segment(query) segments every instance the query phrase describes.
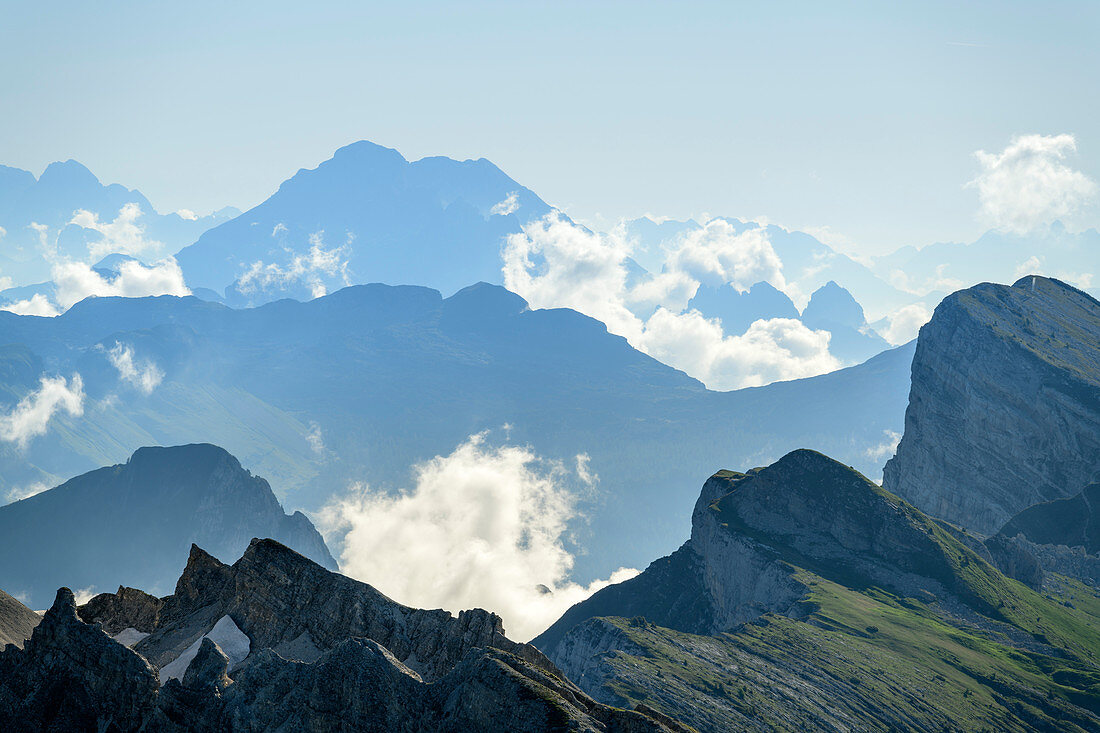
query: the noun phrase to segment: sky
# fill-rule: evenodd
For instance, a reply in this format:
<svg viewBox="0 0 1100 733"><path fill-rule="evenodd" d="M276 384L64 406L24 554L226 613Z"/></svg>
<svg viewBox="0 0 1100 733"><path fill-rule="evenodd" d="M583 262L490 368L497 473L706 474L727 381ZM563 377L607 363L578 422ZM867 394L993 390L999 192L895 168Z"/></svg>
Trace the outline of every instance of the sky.
<svg viewBox="0 0 1100 733"><path fill-rule="evenodd" d="M485 157L575 219L601 226L646 213L679 218L709 214L755 218L810 231L849 251L876 255L909 244L974 240L984 229L976 187L967 185L980 170L976 151L1000 152L1018 135L1074 135L1073 168L1100 179L1100 3L704 3L309 3L2 3L0 9L0 162L40 173L49 162L75 157L105 181L139 188L161 211L257 205L299 168L315 166L342 145L364 138L398 149L409 159L438 154L462 159ZM1078 213L1078 228L1100 224L1096 206Z"/></svg>

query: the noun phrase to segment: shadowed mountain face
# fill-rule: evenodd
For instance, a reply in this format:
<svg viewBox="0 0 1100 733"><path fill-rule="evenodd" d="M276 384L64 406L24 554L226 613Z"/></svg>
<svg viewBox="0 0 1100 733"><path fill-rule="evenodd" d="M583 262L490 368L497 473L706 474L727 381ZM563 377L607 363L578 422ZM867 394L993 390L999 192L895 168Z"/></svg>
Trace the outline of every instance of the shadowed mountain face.
<svg viewBox="0 0 1100 733"><path fill-rule="evenodd" d="M1034 504L1074 495L1100 477L1100 302L1057 280L1028 275L1010 287L986 283L948 296L921 330L912 367L912 382L903 438L884 472L884 486L931 514L984 534L993 534L1013 515Z"/></svg>
<svg viewBox="0 0 1100 733"><path fill-rule="evenodd" d="M818 377L726 393L707 391L699 382L636 351L597 321L565 309L529 311L524 300L500 287L481 284L445 299L436 291L418 287L357 286L305 303L284 301L238 311L192 298L90 299L51 320L0 313L0 343L22 344L0 352L0 376L8 353L11 377L5 409L36 388L40 373L82 374L87 400L83 417L58 415L47 434L33 440L26 451L0 444L0 472L13 487L56 480L124 459L140 445L214 441L270 480L286 507L315 510L353 481L381 489L411 487L410 465L452 452L471 435L490 430L489 441L503 441L506 422L513 442L572 466L578 454L587 454L600 488L579 506L590 522L576 524L578 542L587 550L576 565L580 577L603 576L624 564L641 563L676 546L692 500L687 489L732 455L749 464L771 460L802 444L819 445L871 474L880 470L882 457L868 452L901 427L911 348L891 350L861 366ZM135 364L150 362L163 372L163 380L147 395L123 380L107 356L118 343L132 348ZM644 455L646 471L636 471Z"/></svg>
<svg viewBox="0 0 1100 733"><path fill-rule="evenodd" d="M0 508L0 579L13 592L25 594L32 606L45 606L58 586L69 584L78 588L110 588L124 584L158 590L167 589L180 570L180 560L192 542L201 542L220 557L230 560L239 557L255 534L276 537L335 570L336 565L318 532L301 512L286 516L266 481L245 471L234 457L217 446L200 444L166 448L141 448L126 463L93 471L29 498Z"/></svg>
<svg viewBox="0 0 1100 733"><path fill-rule="evenodd" d="M1024 510L1007 522L998 533L1009 538L1021 534L1030 542L1046 545L1064 545L1068 547L1083 547L1088 554L1100 554L1100 508L1100 483L1093 483L1075 496L1035 505Z"/></svg>
<svg viewBox="0 0 1100 733"><path fill-rule="evenodd" d="M766 282L760 282L753 285L748 291L742 292L730 285L714 286L700 285L695 295L688 304L688 309L696 309L708 318L717 318L721 320L724 332L730 335L739 335L744 333L754 321L761 319L784 318L799 319L799 313L789 297Z"/></svg>
<svg viewBox="0 0 1100 733"><path fill-rule="evenodd" d="M690 541L631 580L604 589L574 607L533 642L590 696L610 704L629 705L638 700L701 730L980 729L995 724L1002 730L1097 726L1100 701L1088 682L1100 653L1100 603L1082 599L1080 610L1061 603L1083 594L1080 586L1044 589L1046 598L1005 577L987 562L980 543L957 534L844 465L813 451L797 450L769 466L742 473L722 470L707 481L695 506ZM1071 694L1060 686L1075 673L1082 673Z"/></svg>
<svg viewBox="0 0 1100 733"><path fill-rule="evenodd" d="M498 617L477 608L454 617L446 611L412 609L391 601L371 587L330 572L273 540L253 540L239 561L229 567L194 546L174 594L161 600L132 589L101 595L78 609L71 591L64 587L24 650L10 648L0 654L0 727L6 730L208 730L499 731L563 730L656 733L688 730L659 714L609 708L587 697L533 647L506 639ZM188 652L178 676L164 676ZM124 626L125 634L107 637Z"/></svg>
<svg viewBox="0 0 1100 733"><path fill-rule="evenodd" d="M315 169L299 171L265 202L204 235L176 255L189 285L226 292L234 303L263 303L279 297L314 296L313 282L332 290L354 282L421 283L449 294L475 281L501 282L500 250L504 236L520 231L520 224L549 212L549 206L485 159L462 161L436 157L409 162L396 151L363 141L342 148ZM259 263L256 278L241 279L255 263Z"/></svg>

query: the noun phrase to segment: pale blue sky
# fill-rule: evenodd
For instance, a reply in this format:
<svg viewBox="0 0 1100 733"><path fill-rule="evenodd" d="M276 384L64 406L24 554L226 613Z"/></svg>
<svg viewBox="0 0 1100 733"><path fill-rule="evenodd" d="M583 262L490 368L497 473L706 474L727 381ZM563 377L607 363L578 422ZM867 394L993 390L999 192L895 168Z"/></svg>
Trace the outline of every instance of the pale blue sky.
<svg viewBox="0 0 1100 733"><path fill-rule="evenodd" d="M977 171L973 150L1001 151L1013 135L1073 133L1079 145L1072 166L1100 179L1100 3L751 3L404 3L400 7L344 3L72 2L20 3L0 2L0 162L39 172L53 159L77 158L104 180L140 188L162 211L184 207L203 212L228 203L243 208L259 203L299 167L312 167L349 141L366 138L398 149L407 156L487 157L554 205L587 222L651 213L682 217L704 213L767 218L791 227L828 227L867 252L946 239L969 240L981 232L976 192L963 186Z"/></svg>

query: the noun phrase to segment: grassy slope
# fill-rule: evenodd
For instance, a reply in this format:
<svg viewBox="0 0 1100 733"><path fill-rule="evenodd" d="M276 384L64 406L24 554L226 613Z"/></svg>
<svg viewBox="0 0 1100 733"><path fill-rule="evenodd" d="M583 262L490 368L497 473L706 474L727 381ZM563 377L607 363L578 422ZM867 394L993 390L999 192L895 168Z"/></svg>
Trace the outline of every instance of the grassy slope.
<svg viewBox="0 0 1100 733"><path fill-rule="evenodd" d="M933 538L939 549L927 568L977 613L962 621L934 599L903 598L854 576L848 568L808 559L782 540L751 529L732 512L720 512L729 529L769 545L810 589L806 602L814 611L804 622L772 614L733 633L714 638L687 635L635 620L607 619L648 653L637 656L616 652L604 661L614 670L606 687L624 702L643 702L702 729L733 726L785 730L820 728L968 730L1100 730L1100 627L1100 597L1076 581L1057 577L1044 596L1006 577L930 519L895 496L868 482L870 488ZM685 715L685 703L697 712Z"/></svg>

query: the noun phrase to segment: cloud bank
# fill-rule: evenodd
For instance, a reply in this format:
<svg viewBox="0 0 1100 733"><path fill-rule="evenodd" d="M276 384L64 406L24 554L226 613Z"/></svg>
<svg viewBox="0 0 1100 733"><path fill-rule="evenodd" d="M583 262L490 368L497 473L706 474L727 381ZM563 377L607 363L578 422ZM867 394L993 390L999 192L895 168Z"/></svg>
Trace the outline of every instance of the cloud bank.
<svg viewBox="0 0 1100 733"><path fill-rule="evenodd" d="M1019 233L1025 233L1056 220L1070 217L1096 198L1098 191L1096 182L1067 164L1066 158L1077 150L1074 136L1067 134L1048 136L1034 134L1015 137L1003 151L994 154L979 149L975 154L982 171L968 185L978 190L981 217L995 227Z"/></svg>
<svg viewBox="0 0 1100 733"><path fill-rule="evenodd" d="M26 396L8 413L0 415L0 439L18 444L20 448L25 448L32 438L45 434L52 418L61 411L75 417L82 416L84 402L83 382L79 373L72 376L71 381L60 376L54 377L41 376L39 388Z"/></svg>
<svg viewBox="0 0 1100 733"><path fill-rule="evenodd" d="M729 283L742 290L764 279L779 287L785 286L781 263L762 228L737 233L729 222L715 218L684 237L666 255L664 270L650 279L629 284L628 263L633 247L622 235L600 235L567 221L559 213L552 213L508 237L502 252L504 285L525 298L533 308L569 307L604 322L611 332L625 337L634 347L697 378L713 389L731 389L824 373L841 367L839 361L828 352L829 333L810 329L794 319L757 320L744 335L726 335L718 320L709 320L686 306L701 283Z"/></svg>
<svg viewBox="0 0 1100 733"><path fill-rule="evenodd" d="M443 607L453 612L478 606L501 614L509 637L527 641L552 624L569 607L606 585L633 577L639 571L620 568L609 579L582 586L567 580L574 558L561 542L569 521L575 516L575 501L567 485L574 476L594 483L585 455L577 458L577 474L557 462L542 460L530 448L513 446L492 447L482 434L471 436L449 455L439 456L416 467L414 489L396 496L374 493L362 485L328 505L319 516L326 533L347 531L340 560L343 572L376 587L399 602L421 607Z"/></svg>

